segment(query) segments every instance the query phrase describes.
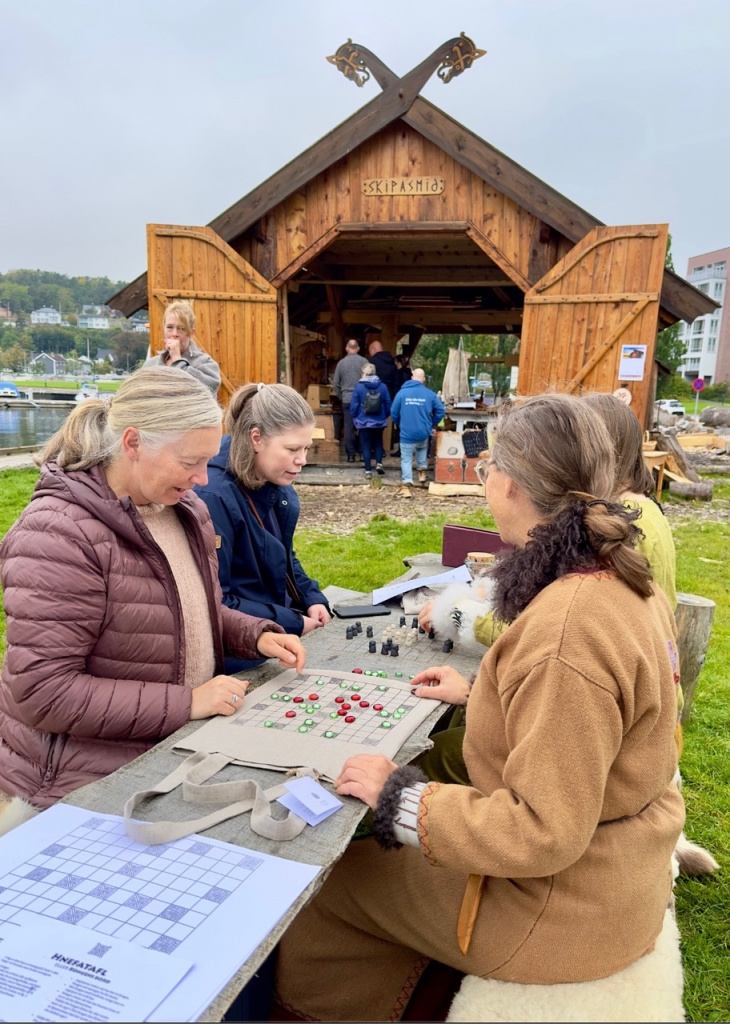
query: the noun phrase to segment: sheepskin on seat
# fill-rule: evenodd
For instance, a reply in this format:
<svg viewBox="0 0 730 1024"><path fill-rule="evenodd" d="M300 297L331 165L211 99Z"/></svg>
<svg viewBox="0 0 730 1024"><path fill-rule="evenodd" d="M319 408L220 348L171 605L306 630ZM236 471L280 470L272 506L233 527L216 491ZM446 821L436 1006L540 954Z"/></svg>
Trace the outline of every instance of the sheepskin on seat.
<svg viewBox="0 0 730 1024"><path fill-rule="evenodd" d="M671 912L667 910L662 929L653 951L620 972L596 981L545 986L519 984L469 976L465 977L447 1016L448 1022L683 1022L685 1018L683 1006L683 974L677 925Z"/></svg>
<svg viewBox="0 0 730 1024"><path fill-rule="evenodd" d="M0 802L0 836L5 834L21 824L37 815L40 811L24 800L18 797L12 797Z"/></svg>

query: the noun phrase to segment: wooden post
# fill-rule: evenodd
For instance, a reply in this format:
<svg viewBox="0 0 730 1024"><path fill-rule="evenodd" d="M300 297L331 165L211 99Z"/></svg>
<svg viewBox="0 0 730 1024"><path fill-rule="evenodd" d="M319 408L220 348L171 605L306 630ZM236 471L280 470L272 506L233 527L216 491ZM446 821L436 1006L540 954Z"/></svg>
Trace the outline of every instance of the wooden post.
<svg viewBox="0 0 730 1024"><path fill-rule="evenodd" d="M288 313L288 287L286 283L280 287L278 294L281 305L282 323L284 347L284 372L285 382L288 386L292 386L292 358L290 328Z"/></svg>
<svg viewBox="0 0 730 1024"><path fill-rule="evenodd" d="M684 698L684 705L680 722L685 723L689 720L692 704L699 675L704 664L709 643L715 609L715 602L695 595L679 593L675 618L677 627L680 662L680 680Z"/></svg>

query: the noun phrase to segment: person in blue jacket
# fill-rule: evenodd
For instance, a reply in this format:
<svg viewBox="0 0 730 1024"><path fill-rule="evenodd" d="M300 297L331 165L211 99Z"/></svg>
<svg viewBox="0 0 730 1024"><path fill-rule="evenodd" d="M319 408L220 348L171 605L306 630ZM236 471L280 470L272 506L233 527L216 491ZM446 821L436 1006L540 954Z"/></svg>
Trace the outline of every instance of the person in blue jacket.
<svg viewBox="0 0 730 1024"><path fill-rule="evenodd" d="M394 399L391 412L394 423L398 424L400 429L401 470L402 479L401 496L411 498L410 488L413 482L412 471L413 454L416 455L419 483L423 485L426 481L428 442L432 431L445 415L445 408L436 394L425 385L425 372L421 369L414 369L412 379L405 382Z"/></svg>
<svg viewBox="0 0 730 1024"><path fill-rule="evenodd" d="M383 475L383 431L389 417L391 404L390 395L386 386L377 375L375 366L371 363L366 363L361 370L362 375L353 392L350 407L351 416L359 434L366 480L372 478L372 459L374 454L377 474Z"/></svg>
<svg viewBox="0 0 730 1024"><path fill-rule="evenodd" d="M308 577L291 546L301 507L293 483L303 468L312 439L314 419L311 409L295 390L282 384L248 384L238 390L231 399L225 419L225 435L219 453L208 463L208 483L195 489L209 509L215 529L220 581L226 606L275 621L291 634L304 635L326 624L331 618L328 603L315 580ZM260 663L226 659L226 672L235 673Z"/></svg>

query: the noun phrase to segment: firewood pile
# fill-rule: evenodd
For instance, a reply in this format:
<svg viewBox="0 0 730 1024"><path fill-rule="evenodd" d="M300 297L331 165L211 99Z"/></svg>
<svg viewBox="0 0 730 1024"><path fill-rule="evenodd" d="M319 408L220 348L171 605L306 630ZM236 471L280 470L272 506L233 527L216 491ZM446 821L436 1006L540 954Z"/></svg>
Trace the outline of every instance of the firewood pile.
<svg viewBox="0 0 730 1024"><path fill-rule="evenodd" d="M730 409L711 408L704 409L699 422L685 418L672 425L659 425L648 434L645 446L646 451L659 451L667 453L663 474L669 481L669 493L708 501L712 499L713 483L702 479L700 473L730 474Z"/></svg>

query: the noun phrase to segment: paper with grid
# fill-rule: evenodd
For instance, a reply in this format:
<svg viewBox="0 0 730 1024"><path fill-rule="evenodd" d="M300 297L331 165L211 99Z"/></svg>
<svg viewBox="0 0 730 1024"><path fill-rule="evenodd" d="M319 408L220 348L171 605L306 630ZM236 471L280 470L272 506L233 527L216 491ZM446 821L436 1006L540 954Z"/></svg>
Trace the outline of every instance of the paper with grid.
<svg viewBox="0 0 730 1024"><path fill-rule="evenodd" d="M22 921L24 932L31 914L40 932L49 918L68 928L90 929L100 950L109 939L125 941L167 958L178 956L195 965L149 1020L196 1020L319 872L319 867L294 862L197 835L156 846L145 846L126 837L123 817L91 813L75 806L59 804L0 838L0 930ZM235 935L235 942L221 941L221 937Z"/></svg>
<svg viewBox="0 0 730 1024"><path fill-rule="evenodd" d="M334 781L346 759L358 753L380 753L392 758L412 733L434 710L434 701L413 696L409 679L376 677L337 671L316 672L288 670L246 695L241 709L234 716L213 718L199 729L179 741L175 748L179 752L220 753L241 764L268 767L281 770L302 767L313 769L324 778Z"/></svg>

